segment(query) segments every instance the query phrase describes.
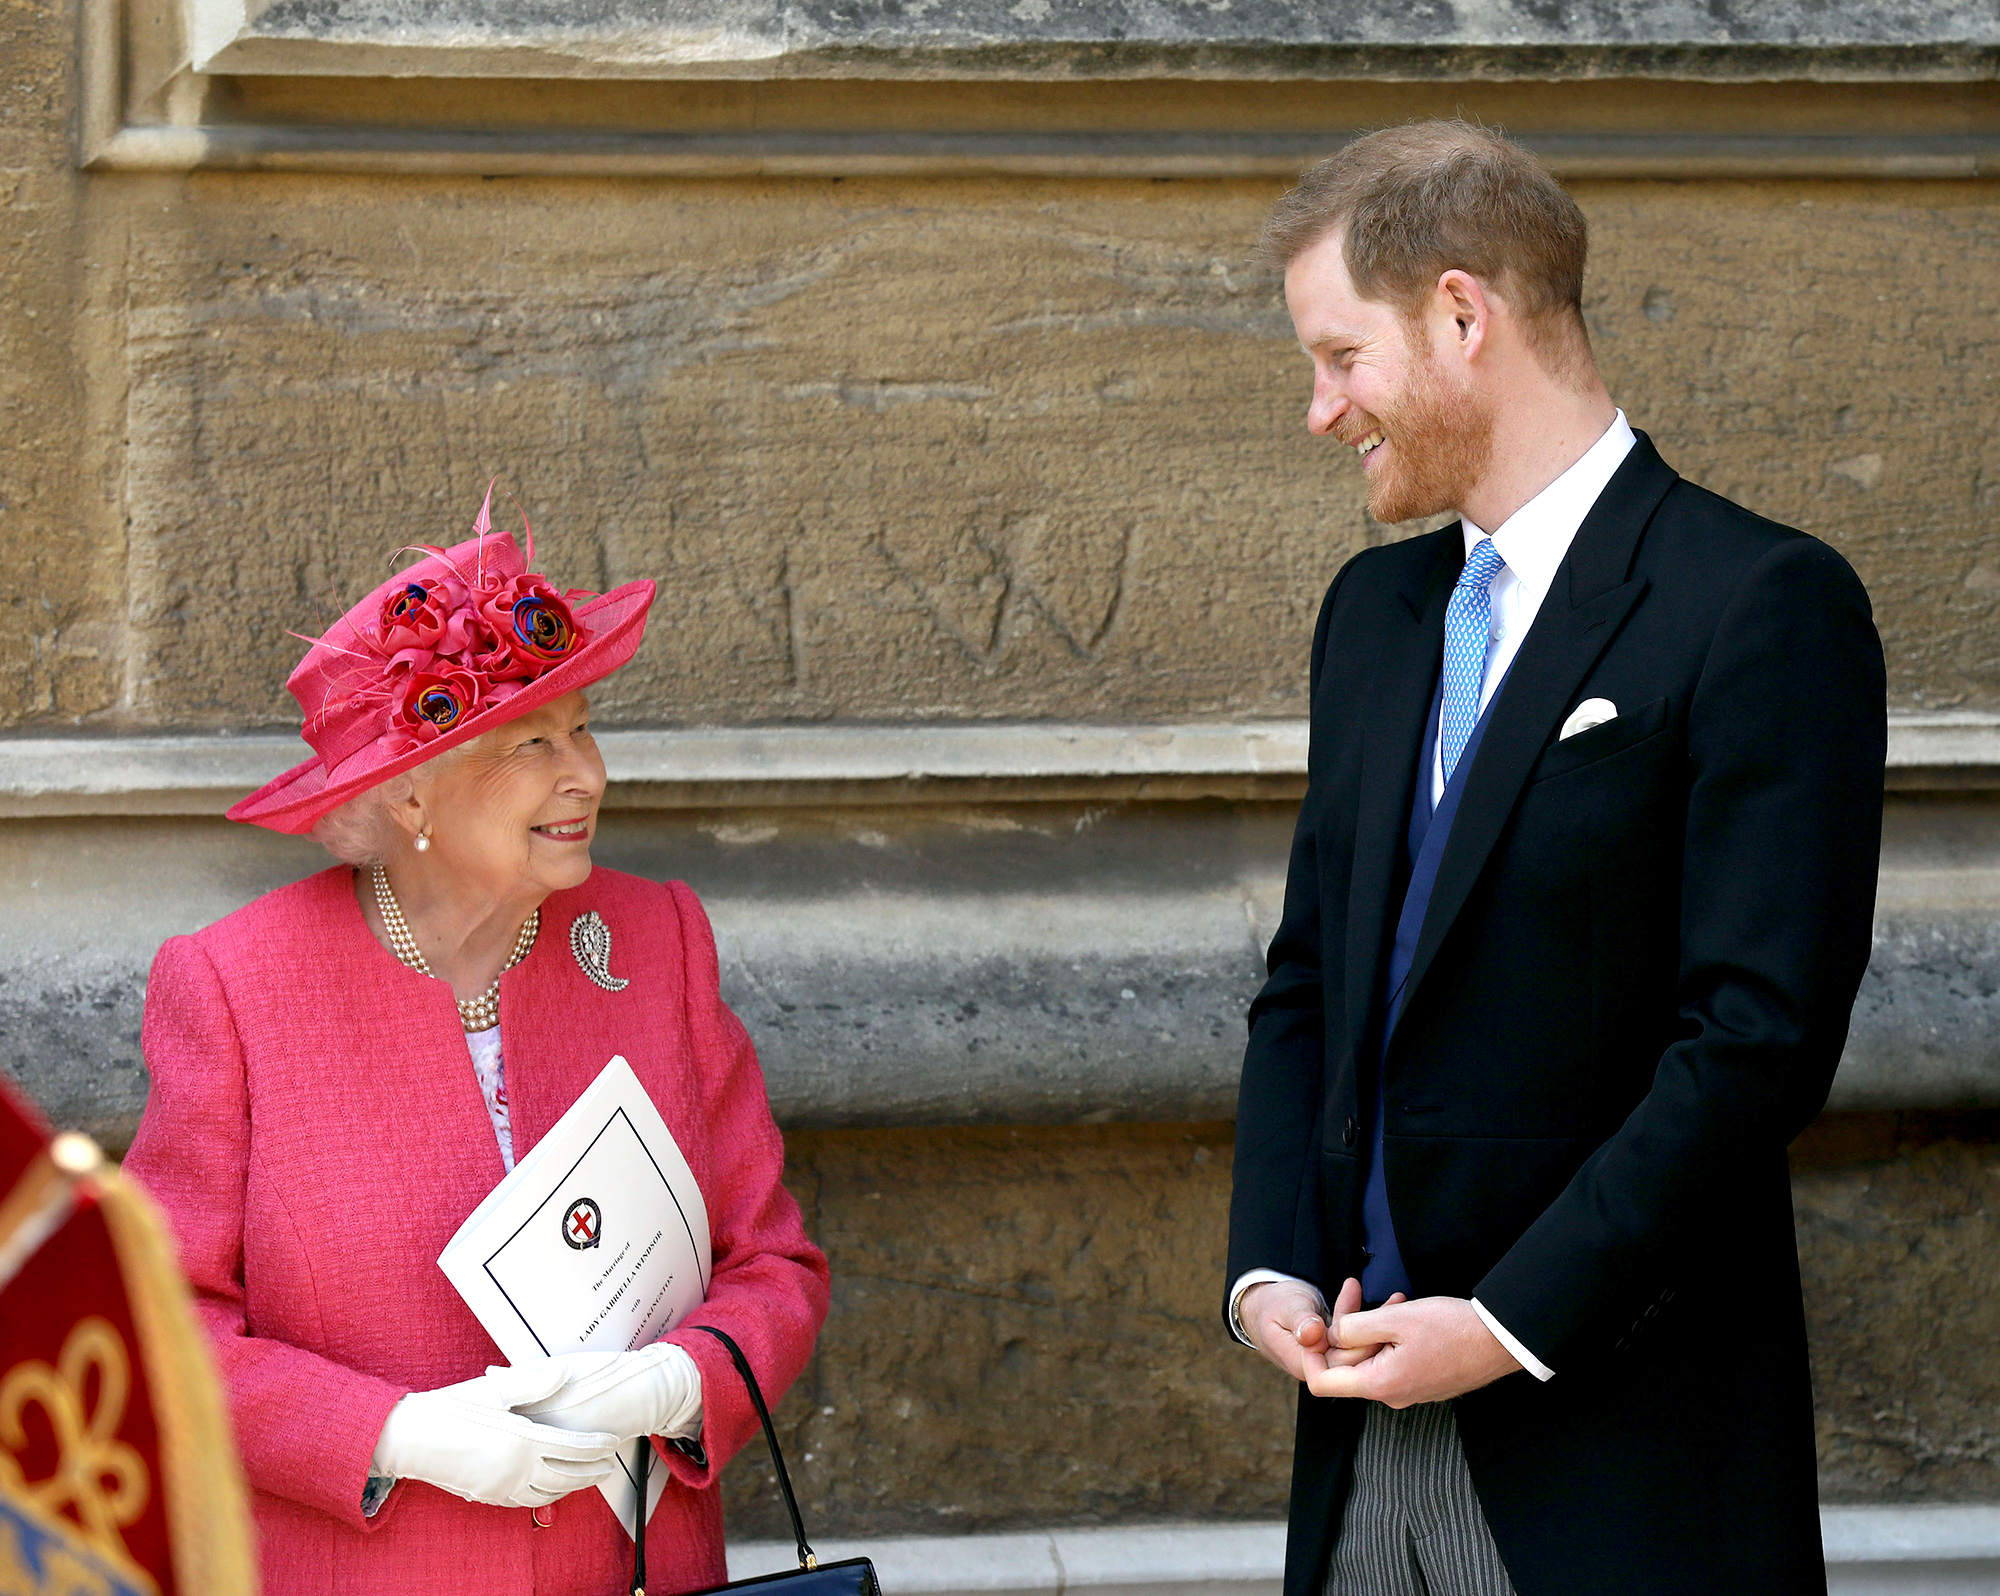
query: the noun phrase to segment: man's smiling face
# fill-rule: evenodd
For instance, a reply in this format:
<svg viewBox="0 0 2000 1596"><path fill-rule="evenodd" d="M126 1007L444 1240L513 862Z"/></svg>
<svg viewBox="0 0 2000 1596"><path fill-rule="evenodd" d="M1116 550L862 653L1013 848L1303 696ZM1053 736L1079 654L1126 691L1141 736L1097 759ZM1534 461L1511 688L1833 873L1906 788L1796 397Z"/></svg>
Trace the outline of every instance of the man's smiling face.
<svg viewBox="0 0 2000 1596"><path fill-rule="evenodd" d="M1458 508L1491 457L1492 413L1459 364L1435 347L1424 311L1413 321L1388 304L1361 298L1350 280L1337 230L1306 249L1289 264L1284 278L1287 303L1302 347L1314 363L1314 387L1306 424L1315 435L1332 436L1358 450L1366 474L1369 511L1380 522L1399 522ZM1450 332L1448 315L1439 330Z"/></svg>

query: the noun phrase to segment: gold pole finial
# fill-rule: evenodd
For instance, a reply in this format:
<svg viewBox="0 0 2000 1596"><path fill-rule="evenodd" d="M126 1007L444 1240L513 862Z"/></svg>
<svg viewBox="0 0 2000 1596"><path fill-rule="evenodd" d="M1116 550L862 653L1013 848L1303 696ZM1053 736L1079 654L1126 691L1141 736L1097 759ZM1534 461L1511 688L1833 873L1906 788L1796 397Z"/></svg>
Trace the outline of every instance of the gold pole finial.
<svg viewBox="0 0 2000 1596"><path fill-rule="evenodd" d="M96 1142L88 1136L77 1132L64 1132L54 1137L48 1148L48 1156L57 1169L72 1178L82 1178L98 1173L105 1164L104 1155Z"/></svg>

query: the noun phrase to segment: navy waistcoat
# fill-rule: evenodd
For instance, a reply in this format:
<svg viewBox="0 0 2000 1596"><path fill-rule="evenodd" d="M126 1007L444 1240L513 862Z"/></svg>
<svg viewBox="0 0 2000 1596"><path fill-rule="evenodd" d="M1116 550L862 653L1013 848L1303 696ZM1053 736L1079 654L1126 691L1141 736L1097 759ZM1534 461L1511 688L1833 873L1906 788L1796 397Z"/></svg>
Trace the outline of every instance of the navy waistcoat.
<svg viewBox="0 0 2000 1596"><path fill-rule="evenodd" d="M1471 732L1451 776L1433 811L1432 772L1440 723L1442 679L1433 693L1418 765L1406 835L1408 883L1377 1005L1379 1045L1369 1111L1368 1169L1362 1204L1364 1263L1362 1285L1364 1302L1373 1305L1399 1291L1416 1296L1400 1253L1389 1205L1383 1159L1385 1066L1389 1041L1402 1010L1405 988L1441 860L1459 803L1492 709L1506 683L1504 674Z"/></svg>

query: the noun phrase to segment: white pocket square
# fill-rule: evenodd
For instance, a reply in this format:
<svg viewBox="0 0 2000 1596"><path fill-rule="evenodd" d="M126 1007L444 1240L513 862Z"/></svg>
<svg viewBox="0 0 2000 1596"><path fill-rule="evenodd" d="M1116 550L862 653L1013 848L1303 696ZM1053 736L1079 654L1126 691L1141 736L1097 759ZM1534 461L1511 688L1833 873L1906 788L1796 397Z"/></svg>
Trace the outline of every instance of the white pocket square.
<svg viewBox="0 0 2000 1596"><path fill-rule="evenodd" d="M1592 698L1584 701L1573 710L1560 729L1558 741L1565 740L1577 734L1612 720L1618 716L1617 706L1611 701L1603 698Z"/></svg>

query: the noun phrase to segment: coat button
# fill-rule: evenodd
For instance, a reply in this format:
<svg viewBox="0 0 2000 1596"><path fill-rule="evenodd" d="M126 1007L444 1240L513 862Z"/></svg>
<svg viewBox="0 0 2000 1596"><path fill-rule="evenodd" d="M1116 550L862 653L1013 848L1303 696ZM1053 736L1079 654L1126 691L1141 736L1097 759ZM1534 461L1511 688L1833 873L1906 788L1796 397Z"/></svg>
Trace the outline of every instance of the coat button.
<svg viewBox="0 0 2000 1596"><path fill-rule="evenodd" d="M1350 1116L1344 1122L1342 1132L1343 1145L1349 1147L1354 1146L1358 1138L1359 1125L1356 1119Z"/></svg>

